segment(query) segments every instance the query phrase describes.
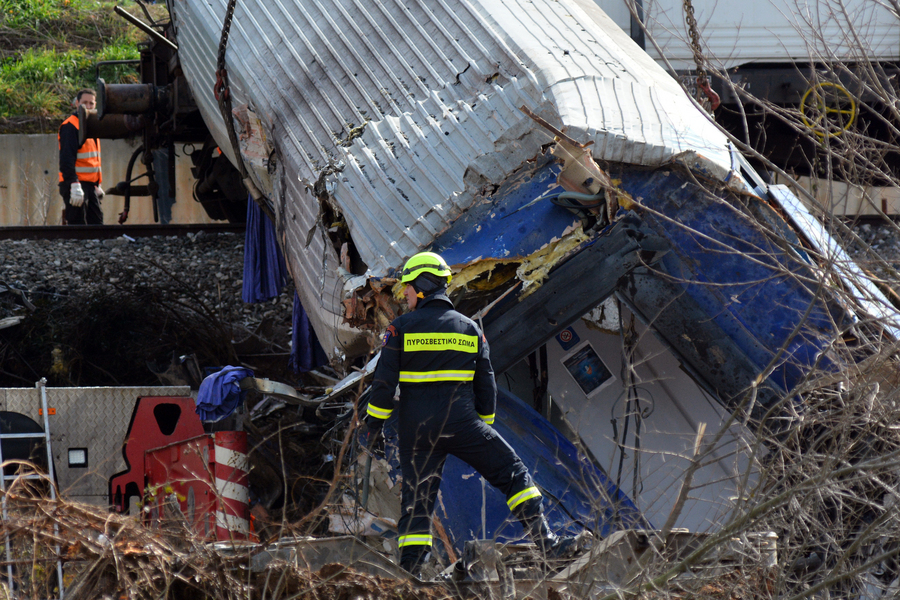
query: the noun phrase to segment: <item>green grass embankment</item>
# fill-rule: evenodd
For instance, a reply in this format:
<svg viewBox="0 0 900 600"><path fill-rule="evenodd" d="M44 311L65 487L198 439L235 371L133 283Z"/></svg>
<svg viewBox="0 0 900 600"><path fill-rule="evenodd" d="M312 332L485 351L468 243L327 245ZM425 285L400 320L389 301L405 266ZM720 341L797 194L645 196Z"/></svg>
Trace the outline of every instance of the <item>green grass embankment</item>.
<svg viewBox="0 0 900 600"><path fill-rule="evenodd" d="M145 22L147 18L139 6L131 0L112 2L100 0L0 0L0 133L21 133L52 132L71 110L72 99L79 89L96 87L97 63L102 61L138 59L140 44L146 41L146 35L114 13L113 8L118 4ZM110 83L138 82L137 67L129 65L105 65L100 70L100 76ZM147 6L155 21L167 21L166 9L163 5Z"/></svg>

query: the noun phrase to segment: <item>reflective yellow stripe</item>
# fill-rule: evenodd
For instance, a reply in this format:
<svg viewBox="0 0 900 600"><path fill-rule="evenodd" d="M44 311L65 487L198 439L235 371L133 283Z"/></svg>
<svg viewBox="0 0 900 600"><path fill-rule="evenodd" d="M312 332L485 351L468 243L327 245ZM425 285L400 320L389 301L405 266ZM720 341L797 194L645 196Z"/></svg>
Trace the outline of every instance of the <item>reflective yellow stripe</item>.
<svg viewBox="0 0 900 600"><path fill-rule="evenodd" d="M425 371L421 372L405 371L401 371L399 375L399 381L409 383L420 383L446 381L470 381L474 380L474 370L444 370L442 371Z"/></svg>
<svg viewBox="0 0 900 600"><path fill-rule="evenodd" d="M403 337L404 341L403 350L407 352L420 351L444 351L449 350L467 353L478 353L478 336L453 333L404 333Z"/></svg>
<svg viewBox="0 0 900 600"><path fill-rule="evenodd" d="M75 169L76 173L91 173L100 172L101 168L99 167L76 167Z"/></svg>
<svg viewBox="0 0 900 600"><path fill-rule="evenodd" d="M431 546L433 542L433 536L425 534L409 534L411 535L400 536L398 542L398 547L403 548L401 547L417 545Z"/></svg>
<svg viewBox="0 0 900 600"><path fill-rule="evenodd" d="M510 510L514 509L515 507L532 498L537 498L542 496L537 487L532 486L527 488L508 499L507 503Z"/></svg>
<svg viewBox="0 0 900 600"><path fill-rule="evenodd" d="M78 159L91 158L98 157L100 156L100 152L77 152L76 157Z"/></svg>
<svg viewBox="0 0 900 600"><path fill-rule="evenodd" d="M491 425L494 423L495 419L495 414L485 415L478 414L478 415L486 424Z"/></svg>
<svg viewBox="0 0 900 600"><path fill-rule="evenodd" d="M367 407L367 414L376 418L382 419L386 419L390 416L394 409L383 409L373 405L370 403Z"/></svg>

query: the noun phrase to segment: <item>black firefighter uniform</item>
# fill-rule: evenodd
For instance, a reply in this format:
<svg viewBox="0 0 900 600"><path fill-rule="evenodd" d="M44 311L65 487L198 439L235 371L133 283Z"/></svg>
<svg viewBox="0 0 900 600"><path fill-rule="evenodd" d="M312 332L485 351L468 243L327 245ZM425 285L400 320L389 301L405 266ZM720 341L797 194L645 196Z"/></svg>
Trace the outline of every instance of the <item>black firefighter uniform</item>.
<svg viewBox="0 0 900 600"><path fill-rule="evenodd" d="M534 485L526 467L510 446L491 426L494 420L497 390L486 339L473 321L455 310L446 294L438 293L418 301L416 310L399 317L387 328L367 410L370 419L388 419L394 410L394 392L399 382L400 392L398 415L399 455L403 479L401 499L402 510L398 528L402 564L430 549L433 540L430 524L447 455L452 454L472 466L492 485L505 495L510 511L540 511L541 493Z"/></svg>

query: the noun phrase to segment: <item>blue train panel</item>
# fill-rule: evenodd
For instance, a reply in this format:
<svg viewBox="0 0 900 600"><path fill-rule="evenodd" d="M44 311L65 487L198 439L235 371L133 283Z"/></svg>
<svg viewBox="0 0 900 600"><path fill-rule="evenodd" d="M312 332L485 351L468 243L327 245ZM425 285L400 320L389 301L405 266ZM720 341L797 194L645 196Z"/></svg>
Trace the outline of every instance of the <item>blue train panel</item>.
<svg viewBox="0 0 900 600"><path fill-rule="evenodd" d="M684 169L676 166L651 169L628 167L611 174L630 195L651 210L637 209L633 212L669 243L672 251L661 260L661 276L674 283L726 334L758 370L747 375L752 379L776 357L776 365L769 382L783 391L791 390L813 366L829 366L822 354L849 315L828 296L798 239L779 215L757 198L742 198L723 188L714 195L715 182L701 185ZM463 264L480 259L511 259L529 255L563 234L575 222L574 214L546 200L533 201L545 193L562 190L556 183L560 165L551 161L514 173L489 198L466 213L436 240L431 249L442 254L450 264ZM587 244L603 244L603 232ZM659 332L670 337L681 332ZM711 389L719 388L712 380Z"/></svg>
<svg viewBox="0 0 900 600"><path fill-rule="evenodd" d="M454 222L452 226L437 238L431 249L443 256L450 265L466 264L479 259L511 259L528 256L560 235L577 220L572 213L545 200L531 203L537 198L554 189L561 189L555 181L561 169L558 163L552 162L543 165L521 169L506 179L503 184L482 202L475 205Z"/></svg>
<svg viewBox="0 0 900 600"><path fill-rule="evenodd" d="M766 226L750 210L750 204L762 202L754 198L741 198L722 190L722 197L714 195L696 183L682 170L673 168L650 171L633 169L621 173L621 187L654 212L638 210L640 217L671 245L672 251L660 261L666 275L678 284L710 318L721 327L762 372L775 357L776 365L769 381L785 391L790 390L816 365L823 367L822 351L831 341L848 315L829 295L828 289L820 286L820 278L810 266L804 252L792 249L799 240L787 238L784 231Z"/></svg>
<svg viewBox="0 0 900 600"><path fill-rule="evenodd" d="M542 490L548 520L555 529L575 534L586 528L604 537L617 529L641 528L647 525L632 501L615 487L605 473L577 451L576 447L536 411L504 390L499 390L498 395L495 428L516 451L530 470L538 487ZM501 542L514 542L522 539L522 527L512 519L504 495L483 481L472 467L452 456L446 461L441 488L441 501L435 510L454 547L461 553L465 541L475 539L495 539ZM396 457L396 415L385 424L389 460L395 472L399 474L399 463Z"/></svg>

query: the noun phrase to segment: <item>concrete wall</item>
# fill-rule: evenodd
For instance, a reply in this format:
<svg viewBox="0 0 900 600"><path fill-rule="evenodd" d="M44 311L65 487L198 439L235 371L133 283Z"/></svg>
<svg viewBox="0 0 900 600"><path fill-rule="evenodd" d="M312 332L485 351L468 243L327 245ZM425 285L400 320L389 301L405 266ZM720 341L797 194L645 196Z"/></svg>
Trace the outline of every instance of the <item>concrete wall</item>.
<svg viewBox="0 0 900 600"><path fill-rule="evenodd" d="M56 135L37 134L33 135L0 135L0 226L23 225L61 225L63 205L58 189L58 144ZM896 188L861 188L837 182L830 186L801 177L801 184L813 192L820 202L836 215L874 215L878 213L872 206L873 202L890 215L900 214L900 191ZM173 206L173 224L211 223L201 205L193 200L192 189L194 181L190 173L190 159L180 146L176 145L176 202ZM133 140L102 140L103 187L107 189L124 180L128 162L139 141ZM133 197L127 224L154 224L150 197ZM103 202L104 224L115 225L124 205L124 197L107 196ZM136 173L144 173L143 165L136 165ZM135 184L146 184L146 178L140 178Z"/></svg>
<svg viewBox="0 0 900 600"><path fill-rule="evenodd" d="M33 135L0 135L0 226L23 225L61 225L63 205L58 188L58 143L56 134L37 134ZM176 201L172 209L172 223L212 223L200 204L194 201L192 195L193 178L190 173L190 160L180 145L176 145ZM139 141L135 140L101 140L103 189L112 188L117 183L124 180L128 162ZM150 197L131 197L131 207L127 224L154 224ZM124 206L124 197L107 196L102 203L105 224L115 225ZM144 173L143 165L135 166L135 174ZM146 183L146 178L140 178L135 184Z"/></svg>
<svg viewBox="0 0 900 600"><path fill-rule="evenodd" d="M806 190L810 191L813 195L826 210L837 216L855 217L860 216L877 216L880 210L889 216L900 216L900 188L894 187L864 187L843 182L814 179L807 177L802 177L797 180ZM798 194L799 198L806 204L806 197Z"/></svg>

